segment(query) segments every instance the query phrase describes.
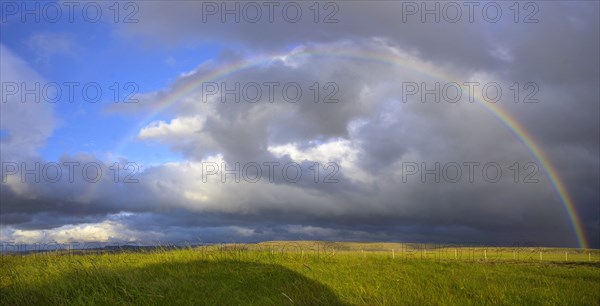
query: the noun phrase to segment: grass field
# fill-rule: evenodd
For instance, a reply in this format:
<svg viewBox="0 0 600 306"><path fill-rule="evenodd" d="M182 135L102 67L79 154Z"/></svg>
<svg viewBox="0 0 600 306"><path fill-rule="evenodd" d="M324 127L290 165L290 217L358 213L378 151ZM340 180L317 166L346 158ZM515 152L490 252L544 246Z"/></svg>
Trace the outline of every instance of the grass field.
<svg viewBox="0 0 600 306"><path fill-rule="evenodd" d="M565 249L443 247L386 243L332 243L304 242L272 242L256 244L233 244L196 247L116 252L92 251L82 254L66 251L22 255L14 254L1 256L0 289L1 305L80 305L85 304L108 305L199 305L421 305L442 304L465 305L498 304L512 305L523 304L600 305L600 252Z"/></svg>

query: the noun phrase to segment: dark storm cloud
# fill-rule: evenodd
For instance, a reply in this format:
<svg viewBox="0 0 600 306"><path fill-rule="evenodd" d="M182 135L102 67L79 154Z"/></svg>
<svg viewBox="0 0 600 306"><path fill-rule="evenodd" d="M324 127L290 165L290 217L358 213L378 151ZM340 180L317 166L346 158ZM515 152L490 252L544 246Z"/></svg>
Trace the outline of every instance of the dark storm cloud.
<svg viewBox="0 0 600 306"><path fill-rule="evenodd" d="M498 61L490 55L485 43L490 38L485 31L481 31L480 23L471 24L467 18L461 18L461 22L450 23L421 22L419 16L412 16L404 22L402 17L403 5L401 1L339 1L335 3L339 9L335 14L336 22L329 23L315 22L307 2L296 2L303 12L302 17L296 22L286 22L282 15L292 15L293 11L286 14L282 12L285 5L281 5L271 24L267 14L256 23L234 22L232 16L223 23L219 12L214 16L207 16L203 20L203 14L206 2L173 1L168 3L162 2L140 2L139 23L123 25L121 34L131 37L162 38L161 43L176 44L182 41L213 41L240 46L257 50L278 50L304 42L325 42L342 39L361 39L365 37L385 37L400 43L408 50L414 49L428 59L448 60L451 55L453 61L459 60L458 65L469 67L486 67L498 65ZM509 18L499 25L491 25L492 29L511 22ZM322 14L334 12L332 7ZM234 8L235 3L230 3L228 9ZM481 11L476 17L481 21Z"/></svg>

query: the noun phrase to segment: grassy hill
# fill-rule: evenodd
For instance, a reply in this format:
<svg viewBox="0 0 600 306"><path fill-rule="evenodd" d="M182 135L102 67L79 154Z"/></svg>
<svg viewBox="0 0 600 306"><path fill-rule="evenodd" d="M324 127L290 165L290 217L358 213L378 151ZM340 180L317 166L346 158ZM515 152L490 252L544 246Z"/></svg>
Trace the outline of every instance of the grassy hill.
<svg viewBox="0 0 600 306"><path fill-rule="evenodd" d="M44 253L2 255L0 259L0 305L60 304L65 305L97 304L102 305L308 305L413 305L450 304L458 305L511 304L600 305L600 252L568 249L454 247L429 245L386 243L341 243L305 241L278 241L255 244L231 244L173 249L127 250L120 252L97 250L83 254L64 251Z"/></svg>

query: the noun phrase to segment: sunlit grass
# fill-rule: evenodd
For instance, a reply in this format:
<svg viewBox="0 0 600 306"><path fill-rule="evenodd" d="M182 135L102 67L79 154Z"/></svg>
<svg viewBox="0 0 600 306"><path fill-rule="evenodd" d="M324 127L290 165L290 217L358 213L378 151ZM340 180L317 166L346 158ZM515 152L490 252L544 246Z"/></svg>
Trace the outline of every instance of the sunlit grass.
<svg viewBox="0 0 600 306"><path fill-rule="evenodd" d="M318 305L347 304L375 305L472 304L553 304L598 305L600 300L600 252L570 249L498 248L472 248L423 246L388 243L321 243L305 242L273 242L247 245L237 244L198 247L174 250L165 249L148 251L106 252L99 251L87 254L74 254L68 251L22 255L6 255L1 257L0 285L3 305L79 304L114 304L161 305L168 304L249 305Z"/></svg>

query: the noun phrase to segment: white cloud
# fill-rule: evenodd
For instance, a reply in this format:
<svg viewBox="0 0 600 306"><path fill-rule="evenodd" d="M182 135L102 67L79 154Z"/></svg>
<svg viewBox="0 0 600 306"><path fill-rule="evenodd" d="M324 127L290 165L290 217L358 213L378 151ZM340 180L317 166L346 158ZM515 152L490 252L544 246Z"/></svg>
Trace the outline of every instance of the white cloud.
<svg viewBox="0 0 600 306"><path fill-rule="evenodd" d="M81 243L88 242L131 242L140 240L144 237L148 237L150 234L128 229L125 225L113 221L107 220L99 223L84 223L73 225L66 225L55 228L44 230L24 230L20 229L4 230L2 240L19 244L48 243L52 242L64 244L75 242Z"/></svg>
<svg viewBox="0 0 600 306"><path fill-rule="evenodd" d="M141 129L138 136L141 139L156 139L174 137L189 137L200 131L204 125L205 119L201 116L196 116L192 117L184 117L176 118L167 123L164 121L156 121Z"/></svg>
<svg viewBox="0 0 600 306"><path fill-rule="evenodd" d="M360 168L358 161L361 151L359 146L346 139L339 139L319 144L309 143L309 147L302 149L295 143L290 143L283 145L270 146L266 149L280 159L286 155L296 162L302 162L306 161L313 162L318 162L321 166L325 166L330 162L336 163L340 168L341 172L346 176L354 180L366 183L373 182L374 178Z"/></svg>

